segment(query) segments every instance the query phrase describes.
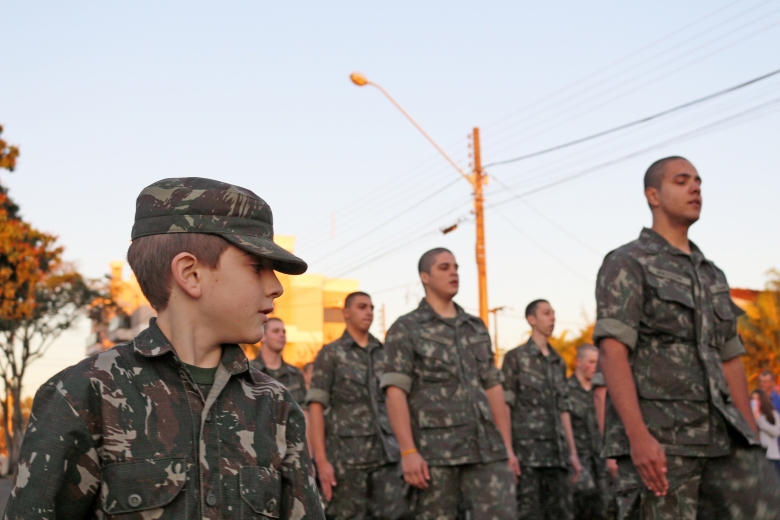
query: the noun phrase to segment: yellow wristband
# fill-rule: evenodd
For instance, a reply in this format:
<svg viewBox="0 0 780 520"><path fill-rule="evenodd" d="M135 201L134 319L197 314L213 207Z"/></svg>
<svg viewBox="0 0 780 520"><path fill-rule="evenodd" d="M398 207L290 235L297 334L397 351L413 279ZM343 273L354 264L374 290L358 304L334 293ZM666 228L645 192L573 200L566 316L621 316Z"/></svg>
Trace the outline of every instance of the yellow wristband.
<svg viewBox="0 0 780 520"><path fill-rule="evenodd" d="M416 453L419 451L415 448L414 448L401 452L401 456L403 457L414 453Z"/></svg>

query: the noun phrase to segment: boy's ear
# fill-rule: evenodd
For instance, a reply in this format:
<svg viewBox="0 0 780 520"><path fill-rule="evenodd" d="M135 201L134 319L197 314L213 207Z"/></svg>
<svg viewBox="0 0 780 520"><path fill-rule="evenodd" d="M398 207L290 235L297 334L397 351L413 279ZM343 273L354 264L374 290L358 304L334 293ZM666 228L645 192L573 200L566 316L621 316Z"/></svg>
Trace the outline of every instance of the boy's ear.
<svg viewBox="0 0 780 520"><path fill-rule="evenodd" d="M199 298L203 292L201 287L202 279L199 269L200 266L197 258L190 253L182 252L175 256L171 263L172 274L174 282L180 289L193 298Z"/></svg>

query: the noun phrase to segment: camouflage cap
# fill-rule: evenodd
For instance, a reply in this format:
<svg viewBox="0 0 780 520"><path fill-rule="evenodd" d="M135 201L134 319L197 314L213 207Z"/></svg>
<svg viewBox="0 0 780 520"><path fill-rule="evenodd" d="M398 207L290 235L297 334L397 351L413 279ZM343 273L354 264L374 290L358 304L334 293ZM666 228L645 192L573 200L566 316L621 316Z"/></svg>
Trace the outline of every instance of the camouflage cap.
<svg viewBox="0 0 780 520"><path fill-rule="evenodd" d="M205 178L189 177L165 179L156 182L145 188L137 198L135 220L131 239L151 235L173 233L201 233L218 235L246 252L273 260L273 269L286 274L303 274L307 269L307 263L273 242L273 218L270 206L253 192L237 186Z"/></svg>

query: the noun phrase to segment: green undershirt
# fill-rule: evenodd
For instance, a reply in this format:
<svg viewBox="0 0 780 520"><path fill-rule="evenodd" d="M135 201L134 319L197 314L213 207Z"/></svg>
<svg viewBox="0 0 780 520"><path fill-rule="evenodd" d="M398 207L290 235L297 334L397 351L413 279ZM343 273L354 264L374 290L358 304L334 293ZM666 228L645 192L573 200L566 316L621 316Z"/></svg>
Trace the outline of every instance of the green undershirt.
<svg viewBox="0 0 780 520"><path fill-rule="evenodd" d="M200 389L204 396L207 396L211 387L214 383L216 374L218 367L208 368L204 368L184 363L183 363L189 372L193 381Z"/></svg>

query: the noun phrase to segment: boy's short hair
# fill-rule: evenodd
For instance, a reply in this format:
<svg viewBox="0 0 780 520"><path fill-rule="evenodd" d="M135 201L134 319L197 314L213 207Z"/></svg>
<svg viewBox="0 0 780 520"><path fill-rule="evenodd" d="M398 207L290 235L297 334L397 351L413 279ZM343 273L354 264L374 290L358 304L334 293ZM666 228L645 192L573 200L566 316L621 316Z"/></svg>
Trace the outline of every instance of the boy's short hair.
<svg viewBox="0 0 780 520"><path fill-rule="evenodd" d="M368 297L370 299L370 295L362 291L356 291L347 295L346 299L345 300L344 308L350 308L355 298L362 296Z"/></svg>
<svg viewBox="0 0 780 520"><path fill-rule="evenodd" d="M208 268L217 269L222 254L231 246L229 242L217 235L198 233L171 233L144 236L133 239L127 254L128 262L135 275L141 289L151 306L159 313L167 307L171 292L173 280L171 264L173 259L182 252L190 253Z"/></svg>
<svg viewBox="0 0 780 520"><path fill-rule="evenodd" d="M422 255L418 262L418 273L429 273L434 265L437 257L443 253L448 253L453 254L450 250L442 247L438 247L428 251Z"/></svg>
<svg viewBox="0 0 780 520"><path fill-rule="evenodd" d="M525 310L525 317L527 318L531 316L536 316L536 312L539 305L543 303L550 303L544 299L537 299L528 304Z"/></svg>

